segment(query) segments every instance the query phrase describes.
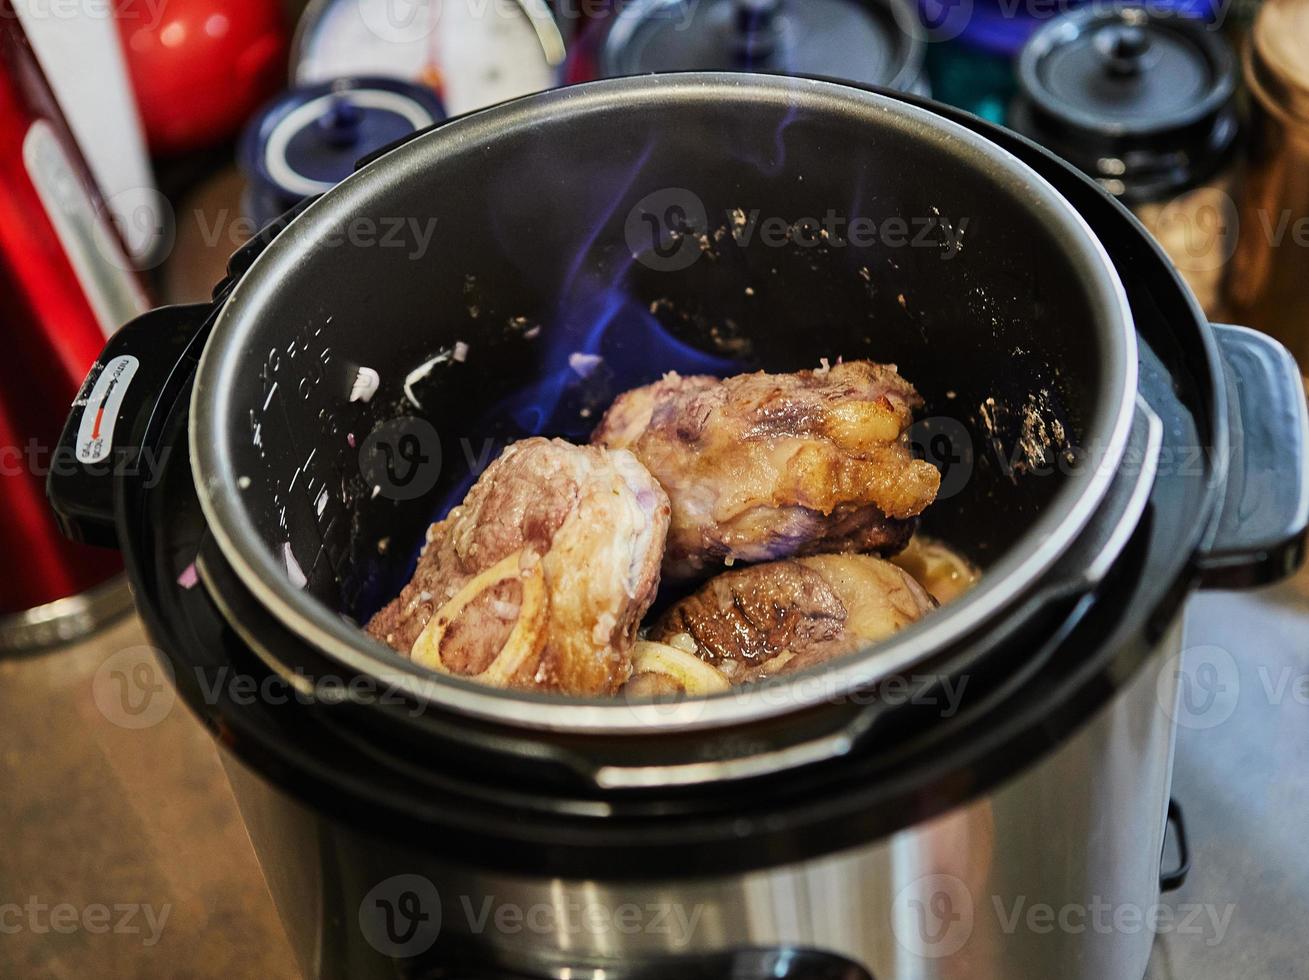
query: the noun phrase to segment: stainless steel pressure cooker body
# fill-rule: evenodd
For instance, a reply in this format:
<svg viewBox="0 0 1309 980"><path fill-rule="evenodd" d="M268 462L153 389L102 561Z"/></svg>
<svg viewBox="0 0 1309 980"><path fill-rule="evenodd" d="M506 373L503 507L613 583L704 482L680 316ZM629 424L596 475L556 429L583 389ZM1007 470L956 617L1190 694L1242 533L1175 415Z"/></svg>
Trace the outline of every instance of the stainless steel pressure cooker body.
<svg viewBox="0 0 1309 980"><path fill-rule="evenodd" d="M302 967L311 975L473 977L1134 977L1144 973L1152 931L1111 925L1122 908L1147 914L1160 896L1184 600L1193 588L1270 582L1297 567L1309 514L1304 402L1295 365L1277 344L1241 328L1211 327L1139 223L1094 185L1024 139L926 101L801 78L690 74L606 81L531 97L445 123L376 157L337 189L276 223L237 255L212 304L155 311L119 333L92 372L66 429L66 452L85 462L53 476L50 494L70 533L123 548L142 612L182 695L225 745L233 786ZM985 571L972 593L877 647L813 673L677 704L511 694L424 672L357 629L407 578L427 524L460 497L488 455L523 435L583 436L614 395L664 373L792 369L842 357L896 362L928 402L912 438L943 471L943 492L923 528L959 547ZM1080 910L1084 928L1032 929L1022 909ZM114 384L109 438L88 443L84 423ZM362 367L380 381L370 399L349 397ZM238 696L232 677L285 696Z"/></svg>

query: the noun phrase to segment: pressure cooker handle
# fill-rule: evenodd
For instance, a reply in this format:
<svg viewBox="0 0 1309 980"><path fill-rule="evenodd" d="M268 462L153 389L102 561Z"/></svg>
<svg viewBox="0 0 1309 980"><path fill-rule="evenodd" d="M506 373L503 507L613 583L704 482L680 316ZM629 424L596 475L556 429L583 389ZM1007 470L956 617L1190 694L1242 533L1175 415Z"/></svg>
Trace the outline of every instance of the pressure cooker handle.
<svg viewBox="0 0 1309 980"><path fill-rule="evenodd" d="M1227 383L1227 425L1231 451L1217 524L1197 559L1204 587L1241 588L1273 582L1292 574L1304 558L1305 536L1309 521L1309 420L1301 371L1285 346L1267 336L1244 327L1220 325L1214 326Z"/></svg>
<svg viewBox="0 0 1309 980"><path fill-rule="evenodd" d="M117 547L113 488L120 477L150 478L163 461L145 458L140 449L160 408L171 404L179 385L190 372L203 346L202 338L214 308L210 303L159 308L134 319L112 336L89 372L71 408L61 436L47 482L47 494L63 533L72 539L106 547Z"/></svg>

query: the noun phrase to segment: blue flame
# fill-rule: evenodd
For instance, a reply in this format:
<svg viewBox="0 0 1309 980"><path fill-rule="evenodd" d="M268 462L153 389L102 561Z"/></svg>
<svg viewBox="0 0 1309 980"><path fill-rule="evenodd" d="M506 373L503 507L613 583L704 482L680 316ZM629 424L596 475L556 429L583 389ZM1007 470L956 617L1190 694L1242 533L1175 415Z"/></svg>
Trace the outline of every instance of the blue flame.
<svg viewBox="0 0 1309 980"><path fill-rule="evenodd" d="M788 130L800 117L797 101L791 100L771 134L771 156L763 147L741 146L737 148L736 153L740 160L751 165L763 176L772 179L782 175L786 167L787 158L786 137Z"/></svg>
<svg viewBox="0 0 1309 980"><path fill-rule="evenodd" d="M524 435L554 435L584 440L598 421L598 415L618 394L652 381L670 371L686 374L729 374L741 370L740 362L702 351L667 332L649 308L630 293L629 276L639 257L624 249L610 271L602 274L604 248L596 249L606 231L613 232L620 207L634 196L633 190L652 153L654 143L647 143L609 194L600 213L592 219L569 265L553 321L543 326L540 341L543 348L538 381L510 396L498 409Z"/></svg>
<svg viewBox="0 0 1309 980"><path fill-rule="evenodd" d="M672 334L645 303L632 294L631 274L639 258L623 247L616 262L606 234L613 234L619 209L635 195L633 188L651 152L648 145L608 198L601 212L588 220L582 241L568 264L553 316L542 323L535 343L541 346L536 380L503 398L481 421L480 431L509 431L513 438L539 435L556 436L585 443L608 407L619 394L658 379L668 372L725 376L745 370L745 362L704 351ZM438 515L443 516L463 498L479 474L468 474L449 490Z"/></svg>
<svg viewBox="0 0 1309 980"><path fill-rule="evenodd" d="M594 281L590 276L579 275L566 296L554 323L543 328L541 340L544 346L538 381L512 395L500 407L523 435L557 435L575 439L585 438L598 421L598 414L621 392L646 384L671 371L686 374L731 374L741 369L741 362L702 351L670 334L648 308L632 297L625 288L630 261L624 263L621 280L612 284Z"/></svg>

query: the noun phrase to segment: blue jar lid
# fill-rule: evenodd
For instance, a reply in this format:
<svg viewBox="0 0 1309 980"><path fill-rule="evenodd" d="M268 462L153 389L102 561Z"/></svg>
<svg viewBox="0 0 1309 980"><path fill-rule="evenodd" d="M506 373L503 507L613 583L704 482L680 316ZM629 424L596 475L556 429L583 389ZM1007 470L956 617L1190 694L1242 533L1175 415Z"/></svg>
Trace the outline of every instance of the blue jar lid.
<svg viewBox="0 0 1309 980"><path fill-rule="evenodd" d="M1102 0L918 0L919 16L928 37L933 41L955 41L972 48L1008 57L1015 57L1033 34L1043 26L1072 11L1107 6ZM1149 9L1158 14L1176 14L1211 22L1217 17L1227 0L1149 0Z"/></svg>
<svg viewBox="0 0 1309 980"><path fill-rule="evenodd" d="M264 207L286 209L303 198L325 192L354 172L356 161L376 150L445 118L446 113L432 90L397 79L378 77L352 77L291 89L263 108L244 129L238 152L239 164L250 182L248 199L268 202Z"/></svg>

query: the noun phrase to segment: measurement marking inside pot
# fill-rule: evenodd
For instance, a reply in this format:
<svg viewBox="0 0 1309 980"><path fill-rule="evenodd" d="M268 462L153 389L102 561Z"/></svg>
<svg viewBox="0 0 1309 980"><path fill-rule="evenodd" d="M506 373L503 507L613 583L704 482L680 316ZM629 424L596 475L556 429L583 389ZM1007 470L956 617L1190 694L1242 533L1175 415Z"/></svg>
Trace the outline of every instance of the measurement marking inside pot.
<svg viewBox="0 0 1309 980"><path fill-rule="evenodd" d="M263 410L266 412L278 387L278 382L275 381L269 391L263 406Z"/></svg>

